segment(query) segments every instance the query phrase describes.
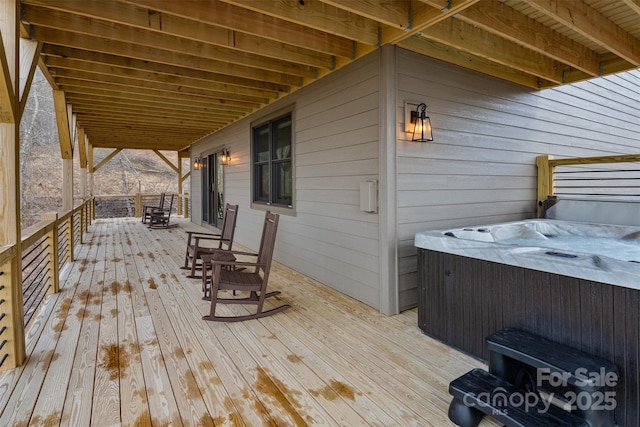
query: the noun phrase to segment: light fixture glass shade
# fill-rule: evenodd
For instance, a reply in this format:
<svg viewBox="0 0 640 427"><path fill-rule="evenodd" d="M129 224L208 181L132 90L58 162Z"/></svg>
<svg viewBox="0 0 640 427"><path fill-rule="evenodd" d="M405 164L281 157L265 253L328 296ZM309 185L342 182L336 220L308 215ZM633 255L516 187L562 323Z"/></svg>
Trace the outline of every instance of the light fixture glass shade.
<svg viewBox="0 0 640 427"><path fill-rule="evenodd" d="M194 158L193 166L195 170L201 169L202 165L202 163L200 157L195 157L197 158Z"/></svg>
<svg viewBox="0 0 640 427"><path fill-rule="evenodd" d="M426 112L427 108L426 104L422 103L417 106L416 111L412 111L411 114L412 123L414 123L414 129L412 139L412 141L419 142L426 142L433 141L432 131L430 119Z"/></svg>
<svg viewBox="0 0 640 427"><path fill-rule="evenodd" d="M220 157L220 163L223 165L227 165L230 163L231 157L230 159L230 154L228 149L223 149L221 154Z"/></svg>

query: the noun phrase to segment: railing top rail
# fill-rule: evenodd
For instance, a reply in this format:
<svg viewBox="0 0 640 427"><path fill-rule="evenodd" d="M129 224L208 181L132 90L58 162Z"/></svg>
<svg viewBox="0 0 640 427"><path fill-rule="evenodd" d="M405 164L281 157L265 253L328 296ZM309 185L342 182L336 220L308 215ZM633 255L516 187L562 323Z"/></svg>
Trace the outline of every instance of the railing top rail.
<svg viewBox="0 0 640 427"><path fill-rule="evenodd" d="M632 154L628 155L622 155L602 156L590 157L574 158L552 159L548 160L549 166L557 166L578 165L587 164L610 163L640 162L640 154Z"/></svg>
<svg viewBox="0 0 640 427"><path fill-rule="evenodd" d="M59 214L59 221L63 221L67 219L82 209L83 205L88 202L88 200L80 204L71 210L67 212Z"/></svg>
<svg viewBox="0 0 640 427"><path fill-rule="evenodd" d="M0 245L0 265L4 264L13 258L16 257L17 253L17 249L15 245Z"/></svg>
<svg viewBox="0 0 640 427"><path fill-rule="evenodd" d="M30 246L46 234L55 228L55 220L42 220L22 230L22 246L26 248Z"/></svg>
<svg viewBox="0 0 640 427"><path fill-rule="evenodd" d="M94 198L99 199L108 199L131 198L135 198L139 196L144 198L155 197L159 197L161 193L145 193L143 194L137 194L117 195L109 194L101 195L97 195L93 196ZM168 195L172 195L172 194L176 195L179 193L175 192L167 192L164 194Z"/></svg>

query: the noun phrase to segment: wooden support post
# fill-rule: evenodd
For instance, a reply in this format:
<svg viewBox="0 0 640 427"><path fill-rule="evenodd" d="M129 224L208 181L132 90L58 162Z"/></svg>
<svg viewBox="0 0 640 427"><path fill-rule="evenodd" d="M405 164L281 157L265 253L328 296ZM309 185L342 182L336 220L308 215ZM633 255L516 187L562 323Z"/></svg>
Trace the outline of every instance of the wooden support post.
<svg viewBox="0 0 640 427"><path fill-rule="evenodd" d="M137 217L141 217L142 215L142 197L140 193L137 193L135 197L135 209L134 216Z"/></svg>
<svg viewBox="0 0 640 427"><path fill-rule="evenodd" d="M88 196L87 187L87 138L85 134L84 128L78 127L77 131L78 135L78 148L80 172L80 199L84 202Z"/></svg>
<svg viewBox="0 0 640 427"><path fill-rule="evenodd" d="M69 159L63 159L62 162L62 211L67 212L73 209L73 158Z"/></svg>
<svg viewBox="0 0 640 427"><path fill-rule="evenodd" d="M182 160L178 152L177 171L177 178L178 180L177 185L178 183L177 215L183 215L183 210L182 203L183 205L182 194Z"/></svg>
<svg viewBox="0 0 640 427"><path fill-rule="evenodd" d="M50 243L46 251L48 260L51 266L48 275L52 287L51 291L55 293L59 292L59 265L58 261L59 253L59 235L58 216L57 212L49 212L41 215L41 219L45 221L53 221L54 225L49 232L45 233Z"/></svg>
<svg viewBox="0 0 640 427"><path fill-rule="evenodd" d="M88 184L88 192L90 197L93 197L94 193L94 160L93 145L90 143L88 143L87 150L87 163L88 181L87 186Z"/></svg>
<svg viewBox="0 0 640 427"><path fill-rule="evenodd" d="M190 156L190 150L183 150L177 152L178 158L178 208L180 209L177 214L182 214L186 219L188 216L188 194L183 192L183 186L185 181L190 175L190 168L187 168L186 174L183 175L183 161L185 158L189 162L191 161Z"/></svg>
<svg viewBox="0 0 640 427"><path fill-rule="evenodd" d="M0 351L0 370L10 369L22 364L26 358L24 326L24 312L22 291L20 201L19 123L22 112L21 94L29 93L28 81L26 80L24 90L20 91L20 55L35 55L36 50L26 49L20 52L19 23L19 2L15 0L0 0L0 38L2 45L0 49L0 247L5 255L0 260L0 313L5 313L0 328L6 327L0 336L0 343L4 342ZM22 58L31 64L34 58Z"/></svg>
<svg viewBox="0 0 640 427"><path fill-rule="evenodd" d="M536 199L538 217L541 215L541 209L540 202L546 200L548 196L555 194L555 166L551 166L550 161L554 157L550 155L541 155L536 158L536 163L538 171L537 190L537 201Z"/></svg>

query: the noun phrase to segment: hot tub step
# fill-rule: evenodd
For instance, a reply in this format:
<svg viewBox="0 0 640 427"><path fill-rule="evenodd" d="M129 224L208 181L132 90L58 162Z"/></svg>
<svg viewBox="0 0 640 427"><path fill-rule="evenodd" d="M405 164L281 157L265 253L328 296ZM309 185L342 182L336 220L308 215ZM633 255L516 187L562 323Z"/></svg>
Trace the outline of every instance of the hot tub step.
<svg viewBox="0 0 640 427"><path fill-rule="evenodd" d="M583 352L573 348L530 333L516 328L505 328L488 336L486 340L490 356L489 366L491 372L505 379L513 378L517 372L504 372L510 368L501 365L503 356L509 359L521 362L538 370L544 370L549 375L556 375L563 379L567 384L582 390L590 391L606 389L609 375L617 380L618 374L617 366L609 361Z"/></svg>
<svg viewBox="0 0 640 427"><path fill-rule="evenodd" d="M544 402L542 398L535 392L528 392L481 369L475 369L450 382L449 391L454 398L449 406L449 418L457 425L463 427L476 427L485 414L509 427L590 427L584 419Z"/></svg>

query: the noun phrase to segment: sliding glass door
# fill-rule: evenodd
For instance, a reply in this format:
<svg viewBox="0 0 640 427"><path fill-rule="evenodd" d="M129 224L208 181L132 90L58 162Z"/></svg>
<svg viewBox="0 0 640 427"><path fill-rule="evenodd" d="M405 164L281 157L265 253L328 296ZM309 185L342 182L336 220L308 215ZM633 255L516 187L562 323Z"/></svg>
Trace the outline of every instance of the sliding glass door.
<svg viewBox="0 0 640 427"><path fill-rule="evenodd" d="M203 157L203 164L201 169L202 189L202 221L218 228L222 226L224 211L224 167L221 163L220 159L221 153L213 153Z"/></svg>

